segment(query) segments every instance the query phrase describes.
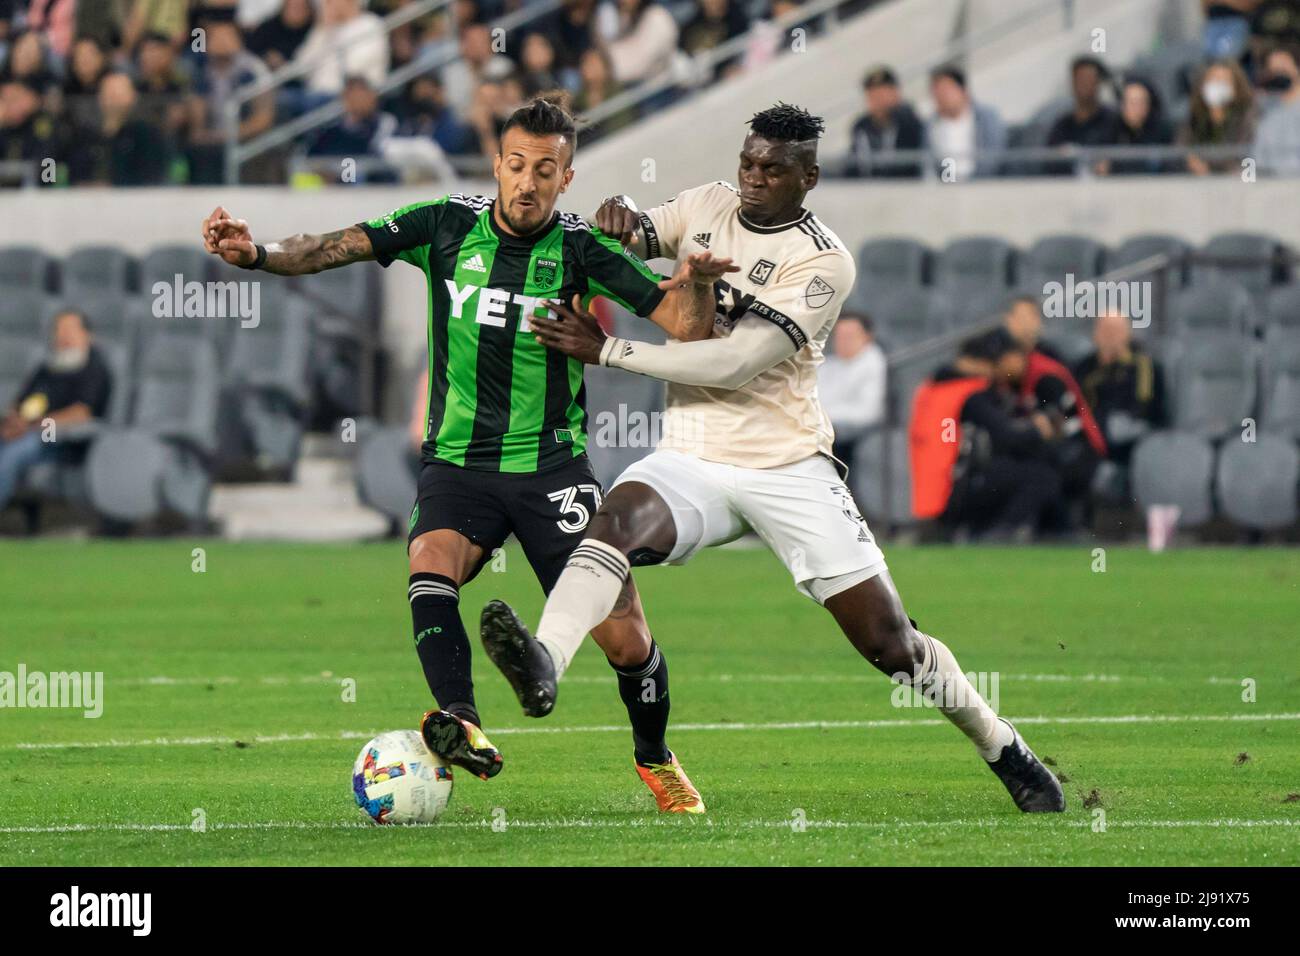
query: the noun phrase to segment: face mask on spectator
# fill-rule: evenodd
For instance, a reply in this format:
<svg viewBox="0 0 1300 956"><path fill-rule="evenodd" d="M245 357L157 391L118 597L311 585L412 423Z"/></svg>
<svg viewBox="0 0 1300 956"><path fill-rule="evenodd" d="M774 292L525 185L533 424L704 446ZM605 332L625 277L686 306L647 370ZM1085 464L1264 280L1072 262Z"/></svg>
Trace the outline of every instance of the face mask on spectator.
<svg viewBox="0 0 1300 956"><path fill-rule="evenodd" d="M1261 85L1264 90L1273 93L1284 93L1290 90L1293 84L1293 79L1290 75L1283 73L1267 76Z"/></svg>
<svg viewBox="0 0 1300 956"><path fill-rule="evenodd" d="M1209 107L1214 108L1223 107L1231 104L1234 98L1234 93L1232 85L1226 81L1213 80L1202 84L1202 96Z"/></svg>
<svg viewBox="0 0 1300 956"><path fill-rule="evenodd" d="M51 370L57 372L75 372L85 366L88 360L88 349L80 348L61 348L53 350L48 363Z"/></svg>

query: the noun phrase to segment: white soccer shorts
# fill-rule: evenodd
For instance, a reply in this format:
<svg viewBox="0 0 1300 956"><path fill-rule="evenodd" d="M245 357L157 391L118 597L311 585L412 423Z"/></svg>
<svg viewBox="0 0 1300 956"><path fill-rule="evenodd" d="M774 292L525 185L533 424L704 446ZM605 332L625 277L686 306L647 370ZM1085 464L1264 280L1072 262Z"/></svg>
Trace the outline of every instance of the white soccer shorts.
<svg viewBox="0 0 1300 956"><path fill-rule="evenodd" d="M655 490L671 508L676 528L676 544L666 563L683 565L700 549L730 542L752 529L788 568L799 591L822 604L834 594L886 570L886 562L848 488L829 459L818 455L778 468L754 469L714 462L678 452L661 449L627 468L613 485L640 481Z"/></svg>

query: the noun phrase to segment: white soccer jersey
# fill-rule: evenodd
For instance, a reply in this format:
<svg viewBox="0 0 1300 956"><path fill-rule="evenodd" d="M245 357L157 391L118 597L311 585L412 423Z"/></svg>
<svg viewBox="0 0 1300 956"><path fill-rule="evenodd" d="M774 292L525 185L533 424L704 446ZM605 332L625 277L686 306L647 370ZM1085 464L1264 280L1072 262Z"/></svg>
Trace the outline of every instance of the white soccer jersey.
<svg viewBox="0 0 1300 956"><path fill-rule="evenodd" d="M816 378L826 340L855 279L855 262L838 238L810 212L790 223L762 228L741 219L739 194L731 184L717 182L684 191L671 200L641 214L645 257L683 260L687 255L705 250L733 260L741 269L718 284L723 297L713 336L728 337L736 321L771 321L793 340L798 352L735 390L668 383L661 447L709 460L752 468L771 468L799 461L817 453L831 454L832 426L817 397Z"/></svg>

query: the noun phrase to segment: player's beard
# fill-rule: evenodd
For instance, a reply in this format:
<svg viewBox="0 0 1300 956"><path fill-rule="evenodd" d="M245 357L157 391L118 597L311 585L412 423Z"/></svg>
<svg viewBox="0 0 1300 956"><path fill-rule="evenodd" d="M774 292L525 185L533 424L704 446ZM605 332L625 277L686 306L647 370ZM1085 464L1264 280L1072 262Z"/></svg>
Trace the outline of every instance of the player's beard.
<svg viewBox="0 0 1300 956"><path fill-rule="evenodd" d="M500 206L500 214L503 222L515 235L526 236L536 231L550 219L553 209L544 209L542 203L534 197L532 207L536 214L535 218L531 221L522 221L517 217L511 214L509 202Z"/></svg>

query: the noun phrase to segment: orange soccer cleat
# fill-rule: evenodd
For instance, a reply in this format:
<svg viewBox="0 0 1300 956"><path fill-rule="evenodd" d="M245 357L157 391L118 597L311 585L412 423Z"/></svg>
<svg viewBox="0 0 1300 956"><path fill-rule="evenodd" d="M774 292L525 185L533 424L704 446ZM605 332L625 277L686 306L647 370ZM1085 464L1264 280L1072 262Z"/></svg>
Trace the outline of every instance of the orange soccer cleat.
<svg viewBox="0 0 1300 956"><path fill-rule="evenodd" d="M660 811L670 813L704 814L707 809L699 793L690 781L675 755L669 753L669 763L644 765L636 764L637 773L654 794Z"/></svg>

